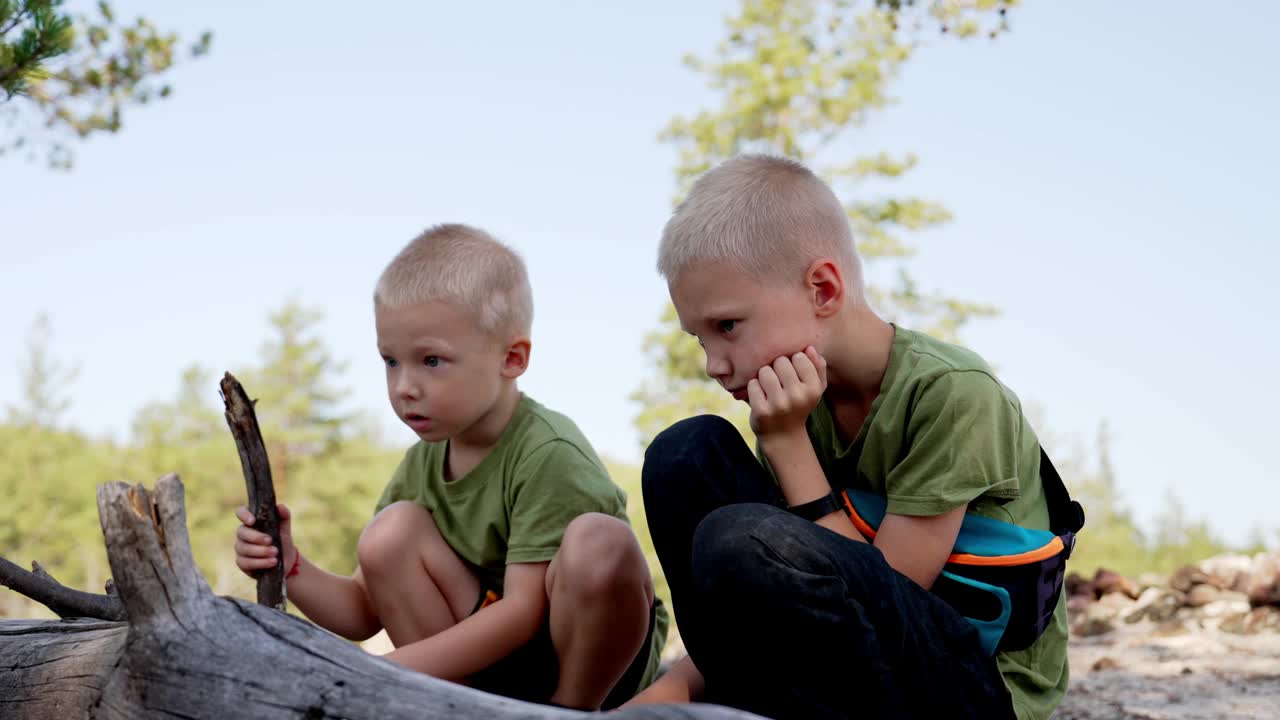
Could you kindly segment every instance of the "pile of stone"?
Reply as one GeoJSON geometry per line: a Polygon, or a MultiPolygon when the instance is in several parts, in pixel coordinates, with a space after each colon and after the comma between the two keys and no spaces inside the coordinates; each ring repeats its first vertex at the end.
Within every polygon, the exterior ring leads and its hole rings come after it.
{"type": "Polygon", "coordinates": [[[1253,555],[1224,555],[1181,568],[1169,578],[1144,574],[1135,580],[1101,568],[1089,580],[1073,572],[1066,580],[1072,634],[1081,638],[1100,635],[1116,630],[1119,623],[1152,623],[1156,634],[1176,634],[1209,628],[1231,633],[1248,634],[1263,632],[1280,632],[1280,551],[1253,555]]]}

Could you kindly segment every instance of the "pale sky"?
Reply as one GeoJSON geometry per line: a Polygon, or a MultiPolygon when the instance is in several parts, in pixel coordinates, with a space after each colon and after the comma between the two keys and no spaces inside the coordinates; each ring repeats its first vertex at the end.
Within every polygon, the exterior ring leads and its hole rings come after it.
{"type": "MultiPolygon", "coordinates": [[[[218,373],[252,363],[266,334],[266,316],[292,296],[323,311],[322,338],[349,367],[352,406],[381,419],[389,442],[408,446],[415,438],[388,410],[368,300],[377,272],[413,234],[437,222],[462,221],[484,226],[522,252],[529,266],[536,304],[532,366],[521,387],[576,420],[601,452],[627,461],[640,458],[628,395],[648,372],[640,346],[667,298],[653,266],[657,237],[670,209],[675,157],[656,137],[670,116],[713,105],[715,98],[679,59],[718,43],[729,2],[385,3],[360,11],[348,3],[171,3],[117,2],[121,17],[144,14],[166,29],[216,32],[212,54],[173,72],[174,98],[127,114],[123,133],[79,145],[75,170],[65,174],[13,157],[0,159],[0,368],[0,407],[18,402],[26,332],[39,311],[52,316],[54,353],[81,366],[68,422],[94,435],[126,439],[132,414],[146,402],[172,398],[182,369],[195,362],[218,373]]],[[[1167,487],[1233,541],[1253,527],[1279,527],[1280,476],[1268,450],[1279,427],[1280,389],[1270,374],[1280,361],[1277,229],[1280,105],[1280,5],[1272,3],[1029,2],[1011,14],[1012,32],[994,42],[930,40],[892,87],[902,101],[854,137],[859,150],[915,151],[922,161],[900,189],[940,200],[955,214],[954,223],[915,238],[922,252],[909,266],[922,287],[995,304],[1003,314],[968,326],[962,339],[992,362],[1025,403],[1044,407],[1051,431],[1090,439],[1103,420],[1114,434],[1113,457],[1122,492],[1144,521],[1159,510],[1167,487]]]]}

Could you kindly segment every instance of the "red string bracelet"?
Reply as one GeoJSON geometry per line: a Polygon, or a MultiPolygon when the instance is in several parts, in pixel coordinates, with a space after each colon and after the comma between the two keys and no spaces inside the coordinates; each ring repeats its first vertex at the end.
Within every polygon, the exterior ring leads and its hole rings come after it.
{"type": "Polygon", "coordinates": [[[288,578],[298,574],[301,558],[301,554],[295,548],[295,561],[290,569],[284,577],[288,578]]]}

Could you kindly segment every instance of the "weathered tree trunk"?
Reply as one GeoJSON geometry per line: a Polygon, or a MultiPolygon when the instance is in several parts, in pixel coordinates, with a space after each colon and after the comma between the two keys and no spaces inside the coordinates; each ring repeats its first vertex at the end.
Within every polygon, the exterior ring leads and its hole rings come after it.
{"type": "MultiPolygon", "coordinates": [[[[154,495],[141,486],[115,483],[99,487],[98,504],[110,564],[128,622],[85,620],[0,622],[0,718],[43,720],[167,718],[485,718],[578,718],[580,713],[506,699],[422,675],[375,656],[311,624],[268,607],[214,595],[194,564],[188,539],[181,481],[171,475],[159,480],[154,495]]],[[[711,705],[630,707],[613,715],[621,719],[748,718],[747,714],[711,705]]]]}

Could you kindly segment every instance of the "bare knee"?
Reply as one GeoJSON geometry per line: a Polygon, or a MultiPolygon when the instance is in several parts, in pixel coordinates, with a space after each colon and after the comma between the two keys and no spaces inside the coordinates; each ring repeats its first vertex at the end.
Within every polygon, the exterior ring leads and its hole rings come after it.
{"type": "Polygon", "coordinates": [[[652,580],[642,551],[629,525],[619,519],[599,513],[587,513],[576,518],[567,526],[556,562],[556,587],[567,590],[583,601],[608,601],[622,594],[631,594],[642,588],[648,600],[653,601],[652,580]]]}
{"type": "Polygon", "coordinates": [[[374,517],[361,534],[357,546],[358,562],[365,575],[377,574],[401,568],[407,559],[416,558],[415,545],[424,527],[434,526],[430,514],[425,508],[411,501],[399,501],[388,506],[374,517]]]}

